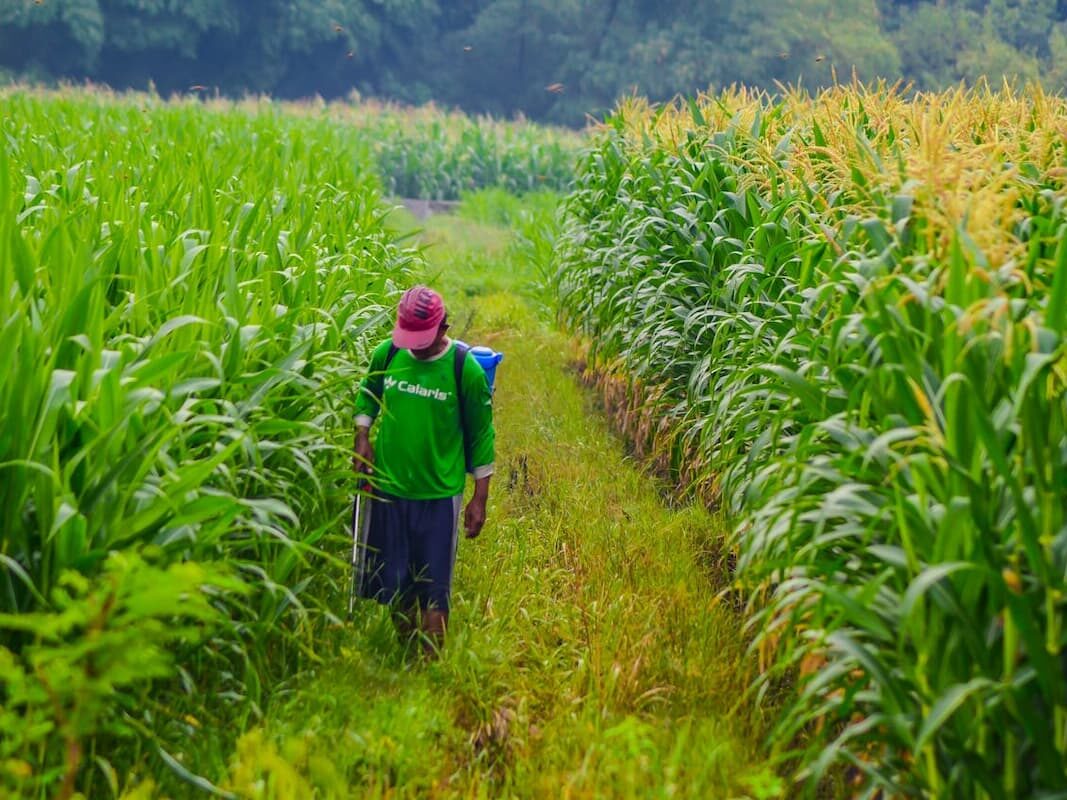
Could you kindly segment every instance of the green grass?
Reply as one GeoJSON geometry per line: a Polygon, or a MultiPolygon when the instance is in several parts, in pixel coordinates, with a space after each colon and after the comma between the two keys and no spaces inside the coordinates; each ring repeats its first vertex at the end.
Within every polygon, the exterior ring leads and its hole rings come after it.
{"type": "Polygon", "coordinates": [[[514,251],[508,230],[469,218],[480,215],[470,207],[457,217],[434,217],[424,235],[431,270],[460,319],[475,311],[467,341],[490,344],[507,354],[497,377],[498,454],[487,527],[479,540],[461,542],[455,585],[455,603],[448,643],[439,662],[421,663],[400,651],[385,615],[375,607],[361,607],[353,630],[337,632],[321,666],[298,677],[289,693],[272,701],[265,724],[239,747],[230,772],[230,785],[242,787],[242,796],[282,797],[281,781],[303,781],[301,792],[324,797],[660,797],[670,795],[699,798],[775,796],[776,780],[756,754],[763,722],[741,698],[749,663],[739,619],[714,599],[722,577],[709,572],[699,553],[714,552],[723,535],[723,522],[696,507],[670,511],[661,500],[661,488],[630,460],[574,377],[567,338],[553,332],[522,294],[536,272],[514,251]]]}

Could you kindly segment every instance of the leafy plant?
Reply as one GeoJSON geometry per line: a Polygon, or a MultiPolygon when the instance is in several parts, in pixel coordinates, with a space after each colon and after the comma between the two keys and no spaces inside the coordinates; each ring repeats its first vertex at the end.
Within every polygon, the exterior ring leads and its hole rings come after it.
{"type": "Polygon", "coordinates": [[[189,562],[155,567],[134,551],[110,554],[95,581],[75,572],[65,572],[52,593],[49,611],[0,615],[0,628],[17,651],[0,646],[0,681],[4,687],[0,718],[5,733],[1,749],[0,787],[21,797],[54,788],[54,797],[72,797],[79,774],[90,765],[103,771],[118,792],[114,768],[101,756],[92,764],[92,741],[103,735],[119,738],[133,737],[152,727],[151,714],[145,704],[145,687],[153,680],[169,677],[174,672],[175,651],[202,643],[208,634],[227,623],[226,616],[212,598],[246,593],[246,586],[218,569],[189,562]]]}
{"type": "MultiPolygon", "coordinates": [[[[385,331],[386,309],[422,262],[417,251],[399,246],[388,228],[367,148],[339,123],[280,113],[271,105],[207,108],[197,103],[166,104],[151,96],[14,91],[0,98],[0,333],[6,353],[0,379],[0,608],[8,627],[0,642],[10,652],[8,681],[27,681],[23,704],[41,699],[31,659],[46,657],[12,627],[18,619],[68,619],[57,590],[71,590],[74,572],[83,613],[110,590],[107,566],[116,554],[151,548],[161,571],[186,569],[237,577],[249,591],[216,597],[213,605],[226,622],[194,649],[179,632],[145,643],[180,656],[186,688],[172,686],[173,707],[198,718],[214,698],[225,698],[232,725],[219,718],[211,730],[232,736],[261,705],[271,683],[306,658],[314,621],[331,616],[318,600],[332,590],[323,544],[345,514],[349,496],[350,405],[368,348],[385,331]]],[[[94,674],[75,700],[59,704],[48,729],[27,728],[48,741],[33,775],[71,785],[58,738],[76,742],[114,729],[107,720],[150,682],[173,674],[171,656],[145,660],[138,672],[117,653],[115,661],[61,668],[94,674]]],[[[181,752],[169,760],[144,744],[174,727],[178,712],[141,720],[135,744],[93,740],[103,758],[121,744],[127,762],[149,756],[179,772],[181,752]]],[[[148,578],[130,584],[129,612],[171,597],[154,598],[148,578]]],[[[88,627],[48,646],[92,649],[88,627]]],[[[126,623],[114,637],[136,636],[141,624],[126,623]]]]}
{"type": "Polygon", "coordinates": [[[979,89],[908,99],[893,89],[853,87],[773,98],[741,90],[654,110],[636,99],[622,105],[582,165],[558,249],[557,286],[565,322],[588,337],[592,370],[628,382],[624,424],[685,486],[737,514],[738,580],[749,592],[762,675],[753,688],[764,693],[783,681],[798,681],[796,696],[778,725],[773,740],[813,788],[832,765],[851,765],[872,787],[891,793],[1013,798],[1067,790],[1067,695],[1064,690],[1067,547],[1067,257],[1064,185],[1066,102],[1035,91],[1023,95],[979,89]]]}
{"type": "Polygon", "coordinates": [[[511,195],[558,192],[570,187],[575,159],[585,139],[580,133],[521,121],[497,120],[487,116],[469,117],[457,112],[446,112],[431,105],[409,108],[365,101],[357,103],[339,103],[328,106],[328,115],[352,124],[363,133],[387,192],[393,196],[439,200],[458,200],[466,194],[485,189],[497,189],[496,199],[511,195]]]}

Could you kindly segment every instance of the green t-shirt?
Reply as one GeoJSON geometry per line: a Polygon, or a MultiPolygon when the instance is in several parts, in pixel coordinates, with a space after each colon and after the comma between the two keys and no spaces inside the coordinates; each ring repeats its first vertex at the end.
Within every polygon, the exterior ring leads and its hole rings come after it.
{"type": "MultiPolygon", "coordinates": [[[[407,499],[438,499],[462,494],[465,485],[466,463],[455,377],[455,344],[451,342],[442,354],[423,362],[404,349],[397,351],[387,369],[383,371],[391,343],[387,340],[376,348],[356,402],[357,424],[369,425],[378,418],[373,483],[383,492],[407,499]]],[[[472,472],[476,478],[486,477],[493,472],[494,448],[491,396],[486,375],[473,356],[467,353],[462,372],[465,428],[469,438],[472,472]]]]}

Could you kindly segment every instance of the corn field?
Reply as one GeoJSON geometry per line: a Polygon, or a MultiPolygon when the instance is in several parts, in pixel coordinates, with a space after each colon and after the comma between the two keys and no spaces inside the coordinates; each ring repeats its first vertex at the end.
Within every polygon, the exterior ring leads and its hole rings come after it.
{"type": "Polygon", "coordinates": [[[184,771],[172,750],[209,716],[220,728],[257,708],[269,679],[285,673],[302,648],[305,632],[323,610],[314,599],[325,596],[322,543],[344,513],[349,500],[351,401],[368,350],[388,328],[388,308],[422,262],[419,253],[398,245],[387,228],[367,143],[340,123],[282,114],[275,110],[207,109],[195,102],[166,104],[150,96],[42,95],[15,91],[0,98],[0,337],[4,354],[0,381],[0,679],[3,683],[0,795],[69,796],[76,780],[90,796],[115,779],[109,754],[123,752],[127,765],[148,756],[184,771]]]}
{"type": "Polygon", "coordinates": [[[838,87],[813,96],[797,91],[774,98],[741,90],[653,109],[638,99],[622,103],[583,158],[557,249],[557,288],[564,322],[588,340],[589,370],[620,399],[613,406],[638,445],[691,491],[735,514],[736,583],[751,599],[755,696],[784,696],[785,707],[771,737],[785,769],[796,769],[808,792],[844,774],[860,796],[1015,798],[1067,796],[1067,785],[1067,241],[1067,101],[1040,92],[985,88],[910,97],[890,88],[838,87]]]}
{"type": "Polygon", "coordinates": [[[568,191],[573,180],[575,159],[585,137],[577,132],[518,121],[497,120],[489,117],[469,117],[461,113],[444,111],[431,105],[414,108],[406,108],[368,101],[322,105],[320,114],[353,126],[371,149],[373,160],[386,192],[392,196],[439,200],[458,200],[464,194],[494,187],[517,195],[541,191],[568,191]]]}
{"type": "MultiPolygon", "coordinates": [[[[381,771],[359,764],[374,748],[335,758],[337,794],[372,784],[385,796],[448,783],[424,763],[427,737],[454,736],[443,762],[484,789],[523,765],[487,757],[489,744],[529,754],[540,785],[623,786],[586,768],[595,749],[611,764],[634,764],[687,761],[689,706],[726,693],[741,711],[703,719],[727,749],[708,757],[709,785],[746,785],[757,797],[781,796],[780,777],[796,780],[786,796],[1026,798],[1067,796],[1067,101],[1035,90],[977,88],[928,95],[856,86],[770,96],[741,89],[658,107],[630,98],[591,135],[370,103],[232,101],[79,91],[0,91],[0,727],[0,795],[47,798],[148,796],[147,777],[225,796],[258,782],[260,761],[287,775],[312,764],[265,740],[272,695],[284,695],[327,648],[344,653],[331,669],[389,673],[380,696],[347,685],[300,708],[355,698],[380,716],[381,771]],[[580,505],[594,481],[566,447],[545,462],[527,438],[501,500],[517,550],[575,535],[543,568],[578,598],[570,607],[540,582],[508,607],[501,584],[544,581],[506,562],[477,562],[510,615],[478,601],[496,679],[484,682],[468,648],[414,678],[423,727],[392,719],[393,661],[353,658],[336,612],[347,568],[337,557],[351,494],[352,401],[370,350],[386,334],[398,293],[427,274],[455,282],[464,268],[486,280],[454,287],[502,320],[532,355],[551,340],[505,290],[523,284],[526,304],[557,303],[562,324],[582,339],[587,373],[636,448],[689,497],[721,508],[733,531],[711,572],[729,574],[715,621],[685,616],[708,586],[687,583],[688,563],[712,546],[674,509],[610,510],[595,530],[568,525],[545,487],[572,475],[567,503],[580,505]],[[663,531],[670,515],[673,539],[700,546],[652,589],[675,617],[660,617],[628,580],[651,572],[640,547],[624,569],[580,546],[606,540],[620,559],[641,524],[663,531]],[[439,221],[426,251],[407,244],[390,219],[382,195],[466,201],[458,216],[439,221]],[[735,698],[741,668],[709,651],[741,597],[749,628],[747,698],[735,698]],[[769,717],[771,765],[731,763],[749,748],[731,727],[748,720],[753,739],[769,717]],[[543,649],[527,662],[488,634],[532,605],[542,610],[509,634],[543,649]],[[523,744],[517,720],[568,698],[574,672],[584,689],[523,744]],[[425,253],[463,235],[473,246],[441,251],[443,270],[432,274],[425,253]],[[455,693],[459,711],[428,712],[431,690],[455,693]],[[394,785],[398,762],[426,783],[394,785]],[[565,640],[563,619],[580,620],[584,633],[565,640]],[[626,628],[642,613],[662,630],[626,628]],[[535,665],[560,667],[553,685],[535,665]],[[555,223],[556,191],[570,192],[555,223]]],[[[325,744],[363,735],[346,707],[337,728],[318,729],[325,744]]],[[[532,367],[553,399],[568,377],[532,367]]]]}

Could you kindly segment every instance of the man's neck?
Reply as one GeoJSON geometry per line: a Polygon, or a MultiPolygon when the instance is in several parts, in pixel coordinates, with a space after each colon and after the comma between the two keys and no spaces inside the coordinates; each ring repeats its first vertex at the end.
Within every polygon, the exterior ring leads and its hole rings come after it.
{"type": "Polygon", "coordinates": [[[451,341],[448,337],[444,337],[438,344],[424,351],[410,351],[416,359],[425,361],[434,359],[442,354],[450,345],[451,341]]]}

